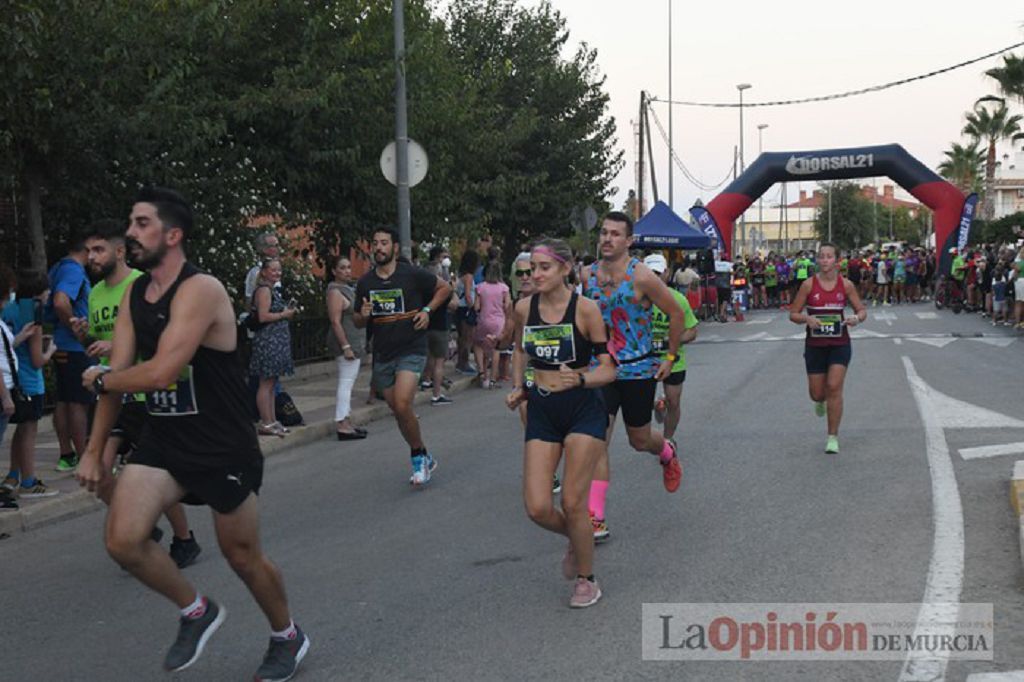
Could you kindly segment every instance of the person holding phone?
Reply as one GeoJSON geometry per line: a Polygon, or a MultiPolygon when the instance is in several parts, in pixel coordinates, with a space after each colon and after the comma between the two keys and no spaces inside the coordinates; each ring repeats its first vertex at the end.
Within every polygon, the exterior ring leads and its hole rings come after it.
{"type": "Polygon", "coordinates": [[[252,314],[256,316],[260,325],[253,339],[249,373],[260,378],[257,393],[257,406],[260,418],[258,429],[260,435],[284,437],[290,431],[276,420],[274,387],[279,377],[294,374],[289,322],[297,311],[294,299],[285,303],[277,285],[282,275],[281,261],[274,257],[263,261],[257,286],[252,297],[252,314]]]}
{"type": "Polygon", "coordinates": [[[815,413],[820,417],[827,415],[828,435],[825,450],[826,454],[839,454],[838,431],[843,409],[843,387],[848,366],[852,356],[852,349],[849,328],[866,320],[867,312],[853,283],[839,275],[837,269],[837,248],[833,243],[825,242],[820,245],[817,261],[818,272],[802,283],[790,308],[790,320],[807,328],[804,356],[810,396],[815,405],[815,413]],[[845,309],[849,306],[855,311],[854,317],[845,317],[845,309]]]}

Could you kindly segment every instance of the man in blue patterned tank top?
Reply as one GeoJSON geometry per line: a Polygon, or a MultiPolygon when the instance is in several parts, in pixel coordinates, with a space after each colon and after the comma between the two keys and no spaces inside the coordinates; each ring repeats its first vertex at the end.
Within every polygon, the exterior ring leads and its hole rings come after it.
{"type": "MultiPolygon", "coordinates": [[[[609,417],[607,443],[611,440],[615,417],[621,407],[630,446],[637,451],[656,455],[663,468],[663,482],[667,491],[675,492],[681,483],[682,469],[677,457],[675,444],[650,427],[657,383],[668,375],[677,357],[680,340],[685,324],[683,312],[662,280],[628,252],[634,242],[632,220],[624,213],[612,212],[605,217],[600,234],[600,260],[585,272],[584,294],[598,303],[609,331],[608,347],[617,365],[617,380],[602,389],[609,417]],[[663,357],[653,349],[652,328],[652,304],[669,316],[668,351],[663,357]]],[[[597,465],[590,493],[589,504],[596,541],[604,541],[610,536],[605,519],[605,499],[611,478],[607,446],[597,465]]]]}

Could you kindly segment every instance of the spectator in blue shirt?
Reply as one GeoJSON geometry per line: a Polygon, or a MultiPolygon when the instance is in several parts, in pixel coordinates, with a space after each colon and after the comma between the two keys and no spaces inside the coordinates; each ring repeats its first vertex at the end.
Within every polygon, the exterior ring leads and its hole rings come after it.
{"type": "Polygon", "coordinates": [[[42,418],[45,389],[42,368],[56,350],[52,343],[46,345],[36,313],[48,296],[47,279],[41,271],[19,271],[17,279],[17,295],[14,301],[3,306],[2,319],[12,331],[17,332],[14,351],[17,359],[19,386],[31,402],[33,412],[22,419],[10,419],[16,427],[10,443],[10,469],[0,485],[10,493],[26,499],[51,496],[58,494],[35,476],[35,451],[38,421],[42,418]]]}
{"type": "Polygon", "coordinates": [[[93,364],[73,331],[75,320],[88,320],[88,299],[91,288],[84,266],[87,260],[87,251],[81,233],[73,233],[69,241],[67,255],[51,267],[48,274],[51,293],[47,309],[54,324],[54,340],[57,348],[54,356],[57,399],[53,425],[61,448],[57,471],[72,471],[77,465],[78,457],[85,449],[88,407],[93,401],[93,394],[82,386],[83,371],[93,364]]]}

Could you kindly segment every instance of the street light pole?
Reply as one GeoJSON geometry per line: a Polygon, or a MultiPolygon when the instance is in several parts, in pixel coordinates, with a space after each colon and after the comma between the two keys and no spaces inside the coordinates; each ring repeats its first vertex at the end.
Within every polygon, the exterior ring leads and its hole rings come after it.
{"type": "Polygon", "coordinates": [[[395,64],[396,71],[395,110],[396,176],[398,223],[402,255],[411,260],[411,215],[408,164],[408,130],[405,67],[404,12],[404,0],[395,0],[393,6],[395,64]]]}
{"type": "Polygon", "coordinates": [[[669,101],[668,124],[669,146],[668,171],[668,189],[669,205],[674,211],[674,204],[673,199],[674,193],[673,170],[673,161],[672,156],[674,148],[673,123],[672,86],[672,0],[668,0],[668,80],[668,97],[669,101]]]}
{"type": "MultiPolygon", "coordinates": [[[[736,86],[739,93],[739,122],[740,128],[739,143],[739,151],[740,171],[741,175],[745,171],[744,156],[744,135],[743,112],[743,91],[752,87],[750,83],[741,83],[736,86]]],[[[746,237],[745,218],[745,211],[740,218],[740,245],[745,248],[746,237]]],[[[742,249],[734,249],[737,253],[742,249]]],[[[734,260],[737,254],[735,252],[733,256],[734,260]]]]}
{"type": "MultiPolygon", "coordinates": [[[[763,193],[759,198],[759,230],[762,236],[764,240],[763,206],[763,193]]],[[[759,156],[763,151],[763,137],[762,139],[763,130],[770,126],[768,124],[762,123],[757,125],[759,145],[759,156]]],[[[755,242],[755,249],[757,248],[757,244],[755,242]]]]}

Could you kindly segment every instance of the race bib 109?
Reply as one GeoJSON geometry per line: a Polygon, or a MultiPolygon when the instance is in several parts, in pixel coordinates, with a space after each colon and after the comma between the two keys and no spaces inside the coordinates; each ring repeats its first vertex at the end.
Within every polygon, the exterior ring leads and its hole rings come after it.
{"type": "Polygon", "coordinates": [[[405,313],[404,296],[402,289],[390,289],[388,290],[371,290],[369,293],[369,299],[371,303],[371,316],[385,316],[405,313]]]}
{"type": "Polygon", "coordinates": [[[573,324],[527,326],[523,328],[523,351],[530,357],[545,363],[554,365],[575,362],[576,358],[573,329],[573,324]]]}

